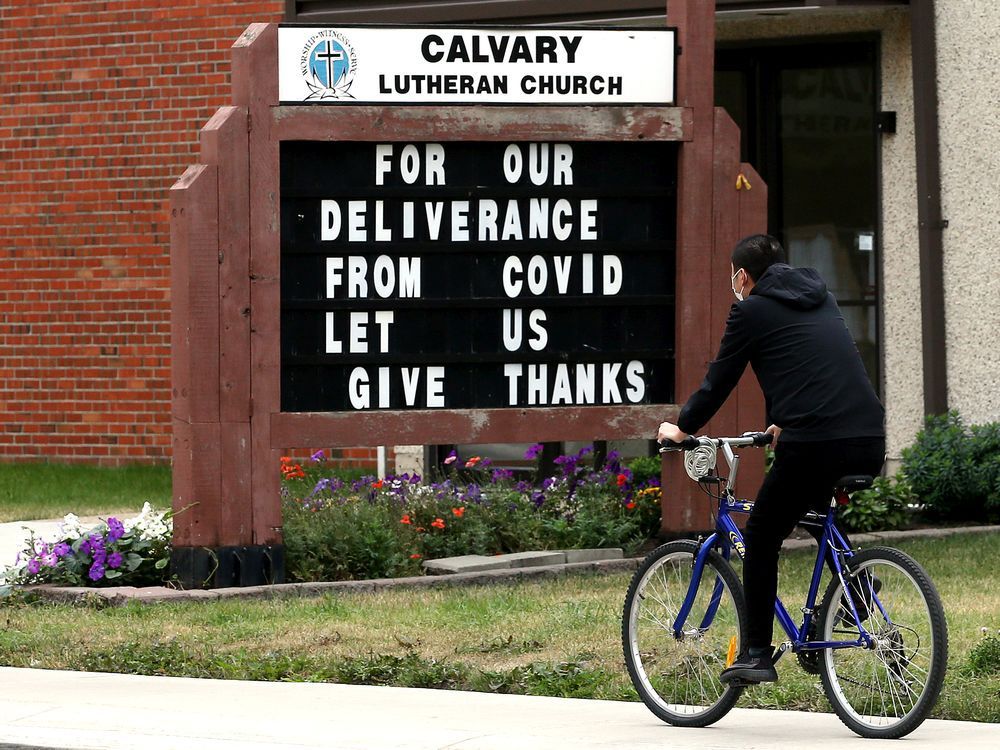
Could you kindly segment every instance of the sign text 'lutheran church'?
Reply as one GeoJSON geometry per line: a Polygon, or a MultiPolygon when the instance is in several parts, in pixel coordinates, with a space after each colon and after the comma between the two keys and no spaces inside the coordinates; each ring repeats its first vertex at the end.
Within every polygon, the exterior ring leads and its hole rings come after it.
{"type": "MultiPolygon", "coordinates": [[[[286,412],[445,408],[450,409],[667,403],[673,399],[677,144],[666,142],[456,142],[283,142],[280,147],[281,245],[281,407],[286,412]]],[[[440,29],[326,29],[282,27],[281,98],[340,105],[384,95],[389,101],[407,91],[431,102],[479,96],[478,70],[502,71],[507,83],[482,90],[487,102],[503,89],[512,102],[542,90],[545,76],[566,77],[570,84],[545,83],[545,101],[575,103],[580,96],[629,96],[633,77],[672,90],[673,82],[652,77],[642,57],[621,61],[642,33],[569,30],[542,32],[440,29]],[[359,76],[368,54],[377,73],[370,87],[359,76]],[[412,42],[414,61],[405,57],[407,46],[393,41],[399,33],[412,42]],[[292,62],[306,66],[294,82],[292,62]],[[445,73],[422,72],[440,64],[445,73]],[[547,65],[555,72],[534,72],[547,65]]],[[[657,56],[664,56],[664,32],[652,32],[657,56]]]]}
{"type": "Polygon", "coordinates": [[[675,97],[675,33],[673,29],[639,30],[484,28],[477,29],[364,27],[330,28],[283,26],[279,30],[279,97],[282,103],[411,103],[671,105],[675,97]]]}

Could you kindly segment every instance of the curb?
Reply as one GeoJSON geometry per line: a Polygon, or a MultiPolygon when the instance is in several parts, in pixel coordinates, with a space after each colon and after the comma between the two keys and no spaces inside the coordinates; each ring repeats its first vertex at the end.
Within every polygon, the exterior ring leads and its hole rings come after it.
{"type": "MultiPolygon", "coordinates": [[[[316,596],[331,593],[359,593],[374,594],[382,591],[404,589],[432,589],[474,585],[491,585],[534,580],[547,580],[578,573],[607,574],[632,571],[638,568],[644,557],[629,558],[473,572],[401,578],[348,581],[293,583],[231,588],[179,590],[166,587],[114,587],[104,588],[41,586],[23,587],[44,601],[54,603],[99,606],[123,606],[131,602],[156,603],[242,599],[271,600],[316,596]]],[[[1000,525],[987,526],[925,529],[905,531],[890,531],[852,535],[852,542],[869,544],[902,539],[943,538],[959,534],[1000,532],[1000,525]]],[[[816,547],[815,539],[787,539],[782,546],[786,550],[816,547]]]]}

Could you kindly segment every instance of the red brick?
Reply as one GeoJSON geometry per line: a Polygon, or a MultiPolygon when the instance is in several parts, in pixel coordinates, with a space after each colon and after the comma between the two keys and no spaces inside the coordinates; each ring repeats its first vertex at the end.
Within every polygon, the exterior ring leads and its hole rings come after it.
{"type": "Polygon", "coordinates": [[[198,131],[219,106],[230,104],[229,59],[231,45],[251,21],[281,21],[285,2],[246,3],[181,0],[168,5],[120,0],[6,3],[0,33],[0,176],[0,239],[6,251],[0,257],[0,378],[0,459],[86,461],[109,465],[137,460],[166,462],[170,457],[169,218],[166,211],[167,189],[198,156],[198,131]],[[149,64],[140,58],[153,50],[158,58],[155,85],[151,85],[149,64]]]}

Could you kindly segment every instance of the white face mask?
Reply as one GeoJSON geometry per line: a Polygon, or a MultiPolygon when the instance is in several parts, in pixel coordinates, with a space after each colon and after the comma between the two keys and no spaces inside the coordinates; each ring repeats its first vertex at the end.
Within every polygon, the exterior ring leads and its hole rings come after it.
{"type": "Polygon", "coordinates": [[[744,301],[743,291],[745,284],[745,279],[741,286],[740,291],[735,290],[735,279],[738,274],[745,269],[738,269],[733,275],[731,279],[731,287],[733,292],[735,296],[738,301],[744,301]]]}

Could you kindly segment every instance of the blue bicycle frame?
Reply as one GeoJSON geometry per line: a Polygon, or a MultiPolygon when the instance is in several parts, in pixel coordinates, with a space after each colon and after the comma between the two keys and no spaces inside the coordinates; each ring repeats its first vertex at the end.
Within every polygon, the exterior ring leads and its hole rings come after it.
{"type": "MultiPolygon", "coordinates": [[[[823,517],[823,532],[806,602],[803,608],[804,620],[798,628],[780,598],[776,598],[774,606],[776,617],[791,643],[791,651],[866,647],[873,648],[873,642],[863,625],[848,585],[838,549],[848,558],[853,554],[843,536],[834,523],[836,505],[838,497],[831,501],[830,511],[823,517]],[[808,633],[815,609],[824,563],[828,557],[842,585],[859,633],[858,639],[848,641],[808,641],[808,633]]],[[[674,636],[680,638],[700,584],[707,557],[712,549],[719,548],[723,557],[729,561],[733,548],[742,559],[745,555],[745,545],[740,530],[731,518],[731,512],[748,513],[753,509],[753,502],[735,499],[727,488],[720,498],[715,532],[702,542],[695,560],[693,572],[688,591],[674,624],[674,636]]],[[[723,581],[717,577],[709,604],[700,625],[701,629],[707,628],[714,618],[723,594],[723,581]]],[[[886,615],[883,606],[873,594],[872,599],[882,614],[886,615]]]]}

